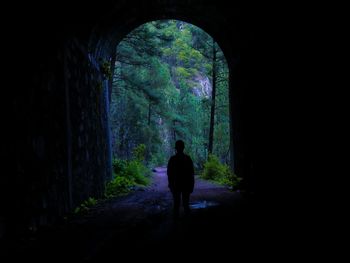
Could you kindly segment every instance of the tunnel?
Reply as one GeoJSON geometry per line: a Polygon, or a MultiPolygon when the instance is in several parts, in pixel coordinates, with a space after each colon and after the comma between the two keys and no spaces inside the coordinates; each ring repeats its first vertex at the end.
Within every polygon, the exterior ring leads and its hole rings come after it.
{"type": "Polygon", "coordinates": [[[274,81],[272,71],[278,67],[274,60],[278,55],[271,52],[274,48],[276,37],[270,27],[269,7],[263,6],[253,7],[230,1],[172,0],[158,0],[140,1],[131,0],[127,1],[104,1],[93,3],[63,3],[23,4],[16,14],[25,21],[8,29],[8,38],[14,40],[8,48],[14,50],[7,66],[13,68],[21,64],[21,68],[6,77],[13,79],[15,88],[9,88],[10,95],[6,98],[10,112],[3,120],[7,122],[2,156],[6,163],[6,174],[0,179],[3,205],[0,218],[1,236],[10,236],[20,233],[32,225],[45,226],[57,223],[61,217],[90,196],[101,197],[105,183],[111,176],[111,145],[108,118],[108,109],[110,101],[111,83],[105,79],[101,67],[101,61],[112,61],[116,45],[131,31],[143,23],[163,19],[175,19],[185,21],[204,29],[218,42],[225,54],[229,66],[230,130],[232,158],[231,167],[237,175],[244,179],[245,198],[261,204],[288,188],[280,175],[279,153],[277,149],[281,142],[271,140],[279,131],[279,118],[273,114],[282,102],[273,96],[281,92],[277,87],[283,80],[274,81]]]}

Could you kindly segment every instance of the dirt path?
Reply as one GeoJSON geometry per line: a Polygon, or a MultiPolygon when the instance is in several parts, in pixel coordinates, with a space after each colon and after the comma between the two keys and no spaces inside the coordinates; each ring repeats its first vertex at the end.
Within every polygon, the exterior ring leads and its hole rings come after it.
{"type": "Polygon", "coordinates": [[[138,189],[134,192],[122,197],[100,203],[86,215],[72,220],[65,225],[46,231],[29,243],[25,243],[20,249],[25,250],[27,254],[37,260],[39,256],[43,257],[42,250],[51,255],[56,255],[57,261],[69,259],[81,262],[97,262],[118,255],[129,255],[130,251],[148,251],[155,248],[163,250],[171,249],[171,244],[180,243],[191,248],[196,244],[202,247],[208,245],[211,249],[217,244],[225,245],[224,239],[234,233],[237,238],[237,227],[240,210],[241,198],[239,193],[230,191],[226,188],[197,178],[194,191],[190,200],[192,212],[189,217],[181,216],[177,222],[172,219],[172,198],[167,186],[166,168],[155,168],[153,183],[148,187],[138,189]]]}

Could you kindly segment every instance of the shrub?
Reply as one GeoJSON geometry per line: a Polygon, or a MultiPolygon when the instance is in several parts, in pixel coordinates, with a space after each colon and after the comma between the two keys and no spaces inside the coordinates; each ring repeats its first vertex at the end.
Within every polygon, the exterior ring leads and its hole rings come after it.
{"type": "Polygon", "coordinates": [[[208,180],[213,180],[221,184],[226,185],[232,188],[238,188],[240,183],[242,179],[238,177],[232,172],[230,167],[229,166],[225,164],[221,164],[217,156],[213,155],[209,155],[208,161],[204,164],[204,168],[201,177],[208,180]]]}
{"type": "Polygon", "coordinates": [[[127,161],[118,159],[113,159],[112,165],[113,169],[113,171],[116,175],[120,175],[123,174],[126,169],[127,165],[127,161]]]}
{"type": "Polygon", "coordinates": [[[141,144],[139,145],[133,149],[133,158],[138,161],[140,162],[144,161],[145,157],[146,147],[144,144],[141,144]]]}
{"type": "Polygon", "coordinates": [[[100,60],[100,68],[102,73],[106,79],[110,79],[112,78],[111,63],[109,61],[105,60],[100,60]]]}
{"type": "Polygon", "coordinates": [[[217,157],[214,155],[209,155],[209,157],[207,161],[204,165],[203,173],[202,174],[202,178],[209,180],[215,180],[213,179],[218,178],[222,177],[223,171],[223,166],[219,161],[218,157],[217,157]]]}
{"type": "Polygon", "coordinates": [[[75,208],[74,213],[76,214],[85,212],[89,211],[91,207],[95,206],[97,204],[97,200],[94,198],[90,197],[81,204],[77,207],[75,208]]]}
{"type": "Polygon", "coordinates": [[[143,185],[147,185],[149,182],[150,181],[148,177],[145,176],[148,174],[148,170],[141,162],[134,160],[133,161],[129,161],[127,164],[124,176],[128,177],[126,178],[131,178],[136,184],[143,185]]]}
{"type": "Polygon", "coordinates": [[[225,164],[226,168],[224,172],[223,177],[219,178],[218,181],[220,184],[228,186],[231,188],[235,188],[236,189],[240,187],[240,183],[242,179],[242,178],[239,177],[235,175],[227,165],[226,166],[225,164]]]}
{"type": "Polygon", "coordinates": [[[131,190],[133,186],[138,185],[148,185],[150,182],[150,177],[149,179],[150,172],[140,160],[143,152],[144,152],[143,146],[136,150],[137,154],[136,153],[137,158],[133,160],[129,161],[117,159],[114,159],[112,164],[113,166],[113,179],[106,184],[105,196],[108,198],[116,196],[127,193],[131,190]]]}
{"type": "Polygon", "coordinates": [[[128,193],[131,189],[135,182],[129,178],[117,175],[111,181],[106,184],[105,193],[105,197],[108,198],[114,197],[123,194],[128,193]]]}

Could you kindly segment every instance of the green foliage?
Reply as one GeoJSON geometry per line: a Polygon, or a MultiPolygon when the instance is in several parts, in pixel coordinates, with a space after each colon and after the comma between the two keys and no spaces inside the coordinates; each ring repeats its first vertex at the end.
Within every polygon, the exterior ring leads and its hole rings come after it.
{"type": "Polygon", "coordinates": [[[116,196],[130,192],[134,186],[138,185],[143,186],[147,186],[150,182],[150,171],[142,162],[144,158],[146,147],[143,143],[134,148],[132,160],[123,160],[115,158],[112,162],[113,172],[113,177],[111,181],[107,183],[106,188],[105,196],[108,198],[116,196]]]}
{"type": "Polygon", "coordinates": [[[114,174],[114,178],[109,182],[106,184],[105,193],[105,197],[108,198],[116,197],[117,196],[128,193],[132,188],[134,184],[134,181],[131,179],[123,176],[117,175],[114,174]]]}
{"type": "Polygon", "coordinates": [[[119,159],[113,159],[112,163],[113,171],[115,174],[119,175],[123,173],[126,169],[127,165],[127,161],[119,159]]]}
{"type": "Polygon", "coordinates": [[[218,182],[223,185],[225,185],[231,188],[232,189],[238,189],[242,186],[241,185],[242,178],[236,176],[232,171],[227,171],[229,172],[225,172],[224,176],[218,179],[218,182]]]}
{"type": "Polygon", "coordinates": [[[111,187],[119,186],[117,184],[121,184],[121,188],[123,194],[127,189],[126,186],[129,186],[129,182],[131,186],[138,185],[147,185],[151,182],[149,177],[150,175],[149,169],[145,166],[138,160],[125,161],[125,160],[114,159],[113,164],[113,170],[115,177],[112,181],[119,177],[127,179],[127,181],[121,181],[121,179],[116,179],[118,180],[111,185],[111,187]]]}
{"type": "Polygon", "coordinates": [[[220,162],[218,158],[214,155],[209,155],[208,161],[204,164],[204,169],[202,174],[202,178],[205,179],[209,180],[213,180],[216,178],[223,177],[223,176],[225,173],[225,168],[220,162]]]}
{"type": "Polygon", "coordinates": [[[89,211],[91,207],[95,206],[97,204],[97,200],[95,198],[89,197],[88,199],[84,201],[84,202],[74,209],[74,214],[77,214],[84,213],[89,211]]]}
{"type": "Polygon", "coordinates": [[[201,177],[204,179],[216,181],[221,184],[226,185],[233,188],[238,188],[241,180],[241,178],[237,177],[231,170],[231,169],[228,165],[220,163],[220,162],[217,156],[210,154],[208,160],[204,165],[204,168],[201,177]]]}
{"type": "Polygon", "coordinates": [[[146,167],[140,162],[136,160],[131,160],[133,161],[129,161],[125,171],[124,176],[127,178],[129,178],[135,182],[135,184],[140,185],[147,185],[151,182],[150,181],[149,177],[147,177],[149,174],[147,167],[146,167]]]}
{"type": "Polygon", "coordinates": [[[104,78],[112,79],[112,75],[111,66],[110,62],[106,60],[102,60],[102,62],[100,63],[100,67],[102,74],[106,77],[104,78]]]}
{"type": "Polygon", "coordinates": [[[153,154],[152,155],[149,162],[149,166],[153,168],[156,167],[161,166],[167,163],[168,160],[166,158],[164,154],[165,153],[159,152],[157,152],[153,154]]]}
{"type": "MultiPolygon", "coordinates": [[[[202,30],[194,26],[181,21],[171,20],[162,20],[144,24],[131,32],[117,46],[117,60],[114,73],[110,116],[113,140],[113,153],[118,159],[137,160],[141,163],[150,167],[166,164],[168,157],[175,152],[173,146],[177,139],[182,138],[186,143],[186,150],[191,156],[197,169],[203,168],[203,163],[207,160],[208,148],[210,110],[211,100],[210,96],[198,95],[205,79],[210,83],[213,69],[212,54],[214,40],[202,30]]],[[[218,51],[215,69],[218,77],[217,84],[213,153],[218,156],[220,160],[226,161],[230,159],[229,153],[230,141],[229,132],[228,81],[227,66],[224,60],[222,51],[217,47],[218,51]]],[[[114,164],[116,173],[120,175],[120,170],[126,171],[129,164],[125,160],[124,164],[114,164]]],[[[132,174],[141,174],[139,165],[135,163],[129,169],[132,174]]],[[[206,91],[210,93],[210,88],[206,91]]]]}
{"type": "Polygon", "coordinates": [[[191,76],[191,74],[183,67],[178,67],[176,68],[176,72],[178,76],[178,77],[183,78],[187,78],[191,76]]]}
{"type": "Polygon", "coordinates": [[[140,162],[144,161],[145,157],[146,148],[145,144],[141,144],[136,147],[135,147],[133,151],[133,155],[134,159],[138,161],[139,162],[140,162]]]}

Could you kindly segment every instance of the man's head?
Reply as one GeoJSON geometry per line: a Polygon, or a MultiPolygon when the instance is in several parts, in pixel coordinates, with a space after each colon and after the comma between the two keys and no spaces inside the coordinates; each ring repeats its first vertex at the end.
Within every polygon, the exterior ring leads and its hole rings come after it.
{"type": "Polygon", "coordinates": [[[185,146],[183,141],[181,140],[177,140],[175,144],[175,150],[176,148],[177,152],[182,153],[184,150],[185,146]]]}

